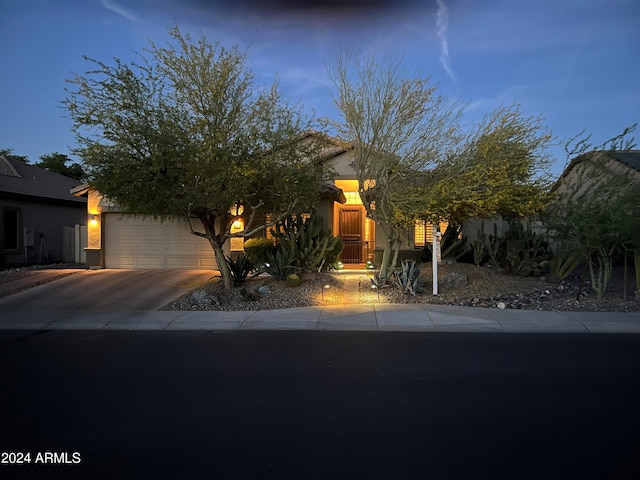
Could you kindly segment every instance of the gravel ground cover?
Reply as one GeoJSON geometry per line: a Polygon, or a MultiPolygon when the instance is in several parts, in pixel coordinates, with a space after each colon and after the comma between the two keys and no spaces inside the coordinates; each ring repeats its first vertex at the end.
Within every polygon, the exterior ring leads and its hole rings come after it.
{"type": "MultiPolygon", "coordinates": [[[[624,271],[621,266],[615,267],[610,285],[602,302],[597,302],[589,284],[588,273],[583,282],[581,268],[561,283],[548,283],[545,277],[522,277],[505,274],[496,268],[480,267],[465,263],[442,263],[438,267],[439,296],[432,295],[432,264],[423,264],[421,270],[425,278],[425,292],[413,296],[404,294],[394,286],[381,289],[379,293],[371,288],[371,272],[358,273],[359,281],[358,303],[415,303],[457,305],[490,308],[521,309],[549,311],[589,311],[640,312],[640,294],[635,291],[635,278],[632,266],[627,273],[627,293],[624,299],[624,271]]],[[[215,277],[164,306],[162,310],[258,310],[337,305],[345,302],[344,275],[333,273],[300,274],[301,284],[297,287],[287,287],[285,283],[263,275],[249,279],[244,285],[230,290],[223,290],[220,279],[215,277]]],[[[0,284],[32,276],[40,269],[82,268],[75,264],[55,264],[0,270],[0,284]]],[[[354,301],[351,294],[347,300],[354,301]]]]}
{"type": "MultiPolygon", "coordinates": [[[[635,279],[632,267],[627,275],[627,300],[623,299],[624,292],[623,271],[621,267],[615,268],[613,277],[603,302],[596,302],[595,293],[589,288],[588,274],[580,289],[582,269],[559,284],[547,282],[545,277],[523,277],[505,274],[494,268],[461,263],[439,265],[439,296],[433,296],[431,264],[424,264],[421,269],[425,277],[425,291],[415,296],[406,295],[393,286],[381,289],[379,293],[371,288],[370,273],[364,271],[359,275],[359,286],[358,303],[418,303],[456,305],[492,308],[521,309],[552,311],[598,311],[625,312],[640,311],[640,298],[634,293],[635,279]]],[[[344,296],[344,281],[342,275],[327,273],[301,275],[301,285],[297,287],[287,287],[284,282],[261,276],[248,280],[243,286],[228,290],[223,289],[220,280],[216,278],[200,286],[165,306],[163,310],[256,310],[335,305],[343,302],[344,296]]]]}

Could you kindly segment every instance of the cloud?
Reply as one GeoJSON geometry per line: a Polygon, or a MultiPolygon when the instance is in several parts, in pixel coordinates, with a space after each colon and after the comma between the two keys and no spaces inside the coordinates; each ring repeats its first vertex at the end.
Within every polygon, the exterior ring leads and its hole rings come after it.
{"type": "Polygon", "coordinates": [[[436,0],[438,5],[436,24],[437,32],[437,36],[440,41],[440,62],[447,73],[452,80],[456,82],[456,76],[451,65],[447,40],[446,36],[448,25],[448,10],[447,6],[443,0],[436,0]]]}
{"type": "Polygon", "coordinates": [[[101,3],[104,8],[117,14],[132,22],[137,23],[141,22],[137,15],[131,11],[119,5],[115,2],[111,0],[102,0],[101,3]]]}

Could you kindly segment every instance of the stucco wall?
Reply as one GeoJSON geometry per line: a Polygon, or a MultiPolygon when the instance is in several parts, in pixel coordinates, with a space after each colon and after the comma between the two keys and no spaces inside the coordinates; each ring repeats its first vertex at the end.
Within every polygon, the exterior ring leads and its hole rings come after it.
{"type": "Polygon", "coordinates": [[[13,265],[28,263],[41,263],[62,262],[64,250],[63,239],[65,226],[86,225],[86,205],[79,202],[77,206],[55,205],[50,205],[14,199],[0,199],[0,211],[5,207],[18,208],[20,212],[19,217],[19,253],[0,253],[0,264],[13,265]],[[32,228],[34,245],[26,248],[25,256],[24,227],[32,228]]]}

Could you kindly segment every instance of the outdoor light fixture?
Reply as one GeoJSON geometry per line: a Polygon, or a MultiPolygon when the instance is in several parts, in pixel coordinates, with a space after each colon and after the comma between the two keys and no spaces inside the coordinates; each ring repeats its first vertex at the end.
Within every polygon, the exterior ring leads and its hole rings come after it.
{"type": "Polygon", "coordinates": [[[327,291],[330,287],[330,285],[326,284],[327,285],[323,285],[322,290],[322,298],[324,301],[324,293],[326,289],[327,291]]]}
{"type": "Polygon", "coordinates": [[[371,288],[377,291],[378,300],[380,300],[380,296],[379,289],[376,285],[372,285],[371,288]]]}
{"type": "Polygon", "coordinates": [[[92,215],[90,218],[90,224],[92,225],[96,225],[98,222],[98,216],[96,215],[92,215]]]}
{"type": "Polygon", "coordinates": [[[244,205],[238,203],[234,205],[231,213],[235,216],[242,216],[244,212],[244,205]]]}

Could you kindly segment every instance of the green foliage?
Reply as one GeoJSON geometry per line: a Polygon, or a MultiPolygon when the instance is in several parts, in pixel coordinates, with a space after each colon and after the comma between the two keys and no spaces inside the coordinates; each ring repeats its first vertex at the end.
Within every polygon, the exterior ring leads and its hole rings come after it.
{"type": "Polygon", "coordinates": [[[248,257],[241,254],[235,261],[229,257],[226,257],[226,261],[229,267],[233,281],[233,286],[238,286],[244,283],[247,277],[251,272],[253,270],[253,266],[248,257]]]}
{"type": "Polygon", "coordinates": [[[58,152],[40,156],[40,162],[34,164],[34,166],[44,169],[48,171],[81,181],[85,180],[85,173],[81,165],[74,162],[67,155],[58,152]],[[66,164],[70,162],[70,166],[66,164]]]}
{"type": "Polygon", "coordinates": [[[611,276],[613,259],[619,253],[640,250],[640,185],[634,177],[633,169],[626,168],[612,157],[618,148],[630,149],[634,145],[624,137],[635,129],[635,124],[618,136],[605,142],[593,151],[585,152],[591,145],[588,137],[578,140],[573,150],[567,144],[566,149],[569,156],[577,154],[570,162],[555,187],[556,197],[545,213],[545,222],[552,236],[558,241],[565,243],[573,252],[587,261],[591,279],[591,286],[596,293],[597,300],[602,301],[611,276]]]}
{"type": "Polygon", "coordinates": [[[278,223],[272,233],[277,239],[278,249],[292,256],[295,260],[294,264],[301,270],[307,272],[316,272],[326,270],[334,266],[344,246],[343,242],[337,237],[332,236],[328,227],[324,222],[322,217],[318,216],[314,213],[305,219],[300,216],[290,216],[278,223]]]}
{"type": "Polygon", "coordinates": [[[551,279],[558,282],[563,280],[569,276],[584,260],[584,258],[575,252],[569,244],[565,243],[560,243],[553,254],[549,264],[551,279]]]}
{"type": "Polygon", "coordinates": [[[286,278],[285,283],[288,287],[298,287],[301,283],[300,277],[296,274],[292,273],[293,274],[289,274],[286,278]]]}
{"type": "Polygon", "coordinates": [[[133,213],[163,218],[199,219],[190,224],[194,234],[206,238],[212,246],[226,287],[231,289],[232,279],[225,260],[223,247],[232,236],[231,227],[237,216],[230,211],[239,206],[244,208],[245,230],[240,234],[248,238],[268,225],[262,221],[267,213],[279,216],[311,209],[318,201],[318,186],[324,174],[315,160],[318,146],[312,141],[301,141],[301,134],[311,127],[300,106],[293,106],[282,94],[276,82],[269,89],[257,85],[247,63],[247,54],[234,47],[227,49],[218,43],[209,43],[204,36],[194,39],[174,27],[169,30],[169,42],[161,47],[152,44],[140,54],[141,60],[128,63],[116,59],[110,64],[86,58],[92,65],[88,72],[70,79],[64,104],[68,111],[78,146],[75,152],[87,166],[90,185],[122,207],[133,213]]]}
{"type": "Polygon", "coordinates": [[[414,260],[406,259],[402,261],[400,270],[394,272],[394,279],[396,284],[401,291],[406,294],[410,294],[414,296],[424,290],[424,278],[420,272],[420,268],[414,260]]]}
{"type": "Polygon", "coordinates": [[[484,231],[484,221],[482,221],[481,226],[477,233],[476,239],[472,243],[472,245],[474,264],[479,267],[487,255],[487,237],[484,231]]]}
{"type": "Polygon", "coordinates": [[[291,252],[287,252],[279,249],[274,253],[267,253],[267,262],[259,268],[260,273],[264,272],[278,280],[285,280],[291,274],[299,271],[295,264],[296,258],[291,252]]]}
{"type": "Polygon", "coordinates": [[[490,235],[490,252],[499,266],[503,268],[506,272],[522,276],[539,275],[549,266],[549,261],[552,255],[548,241],[542,236],[535,233],[528,224],[526,228],[518,221],[510,220],[508,229],[503,237],[499,238],[495,235],[498,227],[494,227],[494,235],[490,235]]]}
{"type": "Polygon", "coordinates": [[[0,149],[0,155],[13,158],[14,159],[21,161],[27,164],[29,164],[29,160],[27,156],[17,155],[13,153],[13,149],[8,149],[4,148],[6,149],[0,149]]]}
{"type": "Polygon", "coordinates": [[[253,265],[263,265],[267,260],[267,253],[274,253],[275,247],[273,241],[267,238],[252,238],[244,241],[244,249],[245,253],[253,265]]]}
{"type": "Polygon", "coordinates": [[[369,277],[372,285],[378,289],[380,289],[389,286],[389,281],[391,280],[387,277],[378,272],[373,274],[374,275],[369,277]]]}
{"type": "Polygon", "coordinates": [[[379,269],[384,272],[393,267],[398,254],[404,229],[413,222],[403,215],[408,209],[407,178],[415,178],[417,172],[422,172],[442,160],[457,144],[461,138],[459,124],[462,108],[459,101],[435,94],[437,87],[428,77],[407,75],[398,59],[388,56],[381,58],[359,56],[344,50],[328,68],[329,77],[336,88],[335,103],[344,121],[331,123],[339,135],[350,144],[359,188],[359,193],[369,218],[374,219],[387,237],[379,269]]]}
{"type": "Polygon", "coordinates": [[[506,107],[500,107],[486,117],[478,127],[459,148],[458,152],[437,165],[423,176],[414,202],[415,218],[424,218],[434,214],[446,219],[451,223],[462,224],[470,218],[490,218],[497,215],[515,218],[534,215],[543,210],[548,203],[551,181],[549,147],[552,141],[552,136],[539,117],[524,117],[517,104],[506,107]]]}

